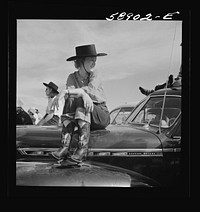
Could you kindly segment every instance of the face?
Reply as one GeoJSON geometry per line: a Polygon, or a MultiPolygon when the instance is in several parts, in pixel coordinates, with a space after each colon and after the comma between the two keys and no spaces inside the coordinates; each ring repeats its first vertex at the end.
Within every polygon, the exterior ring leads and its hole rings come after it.
{"type": "Polygon", "coordinates": [[[47,97],[48,96],[49,97],[51,93],[51,88],[47,87],[46,86],[45,92],[47,97]]]}
{"type": "Polygon", "coordinates": [[[92,72],[92,70],[95,66],[96,64],[96,57],[86,57],[84,61],[84,64],[85,68],[88,72],[92,72]]]}

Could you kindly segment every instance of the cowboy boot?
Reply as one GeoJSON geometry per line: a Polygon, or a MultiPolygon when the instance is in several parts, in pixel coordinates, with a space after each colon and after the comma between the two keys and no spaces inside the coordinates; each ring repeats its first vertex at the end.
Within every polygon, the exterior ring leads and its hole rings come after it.
{"type": "Polygon", "coordinates": [[[173,75],[170,75],[168,78],[167,87],[171,87],[173,83],[173,75]]]}
{"type": "Polygon", "coordinates": [[[142,94],[146,95],[146,96],[155,91],[153,90],[148,90],[141,87],[139,87],[139,91],[140,90],[142,94]]]}
{"type": "Polygon", "coordinates": [[[62,133],[61,138],[61,143],[63,144],[62,147],[60,147],[57,151],[53,152],[50,153],[50,157],[51,156],[57,160],[59,160],[63,159],[69,155],[69,148],[72,136],[73,136],[73,134],[75,126],[75,122],[73,122],[71,121],[66,127],[63,125],[62,133]]]}
{"type": "Polygon", "coordinates": [[[81,162],[82,162],[83,157],[87,155],[88,143],[89,143],[90,131],[90,123],[85,123],[81,128],[79,125],[79,139],[78,146],[75,152],[69,159],[71,162],[76,162],[74,163],[81,162]]]}

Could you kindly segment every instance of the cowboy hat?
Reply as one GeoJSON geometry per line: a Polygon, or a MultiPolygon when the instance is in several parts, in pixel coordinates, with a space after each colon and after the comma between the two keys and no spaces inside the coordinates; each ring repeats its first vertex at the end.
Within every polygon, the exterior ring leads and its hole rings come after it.
{"type": "Polygon", "coordinates": [[[91,45],[84,45],[75,47],[76,52],[76,56],[69,57],[69,58],[65,60],[67,61],[73,61],[77,59],[78,58],[85,57],[100,56],[105,56],[108,54],[104,53],[98,53],[97,54],[96,49],[94,44],[89,44],[91,45]]]}
{"type": "Polygon", "coordinates": [[[43,83],[44,85],[48,87],[53,89],[56,93],[60,93],[56,90],[58,90],[58,86],[52,82],[47,83],[49,84],[45,83],[43,83]]]}

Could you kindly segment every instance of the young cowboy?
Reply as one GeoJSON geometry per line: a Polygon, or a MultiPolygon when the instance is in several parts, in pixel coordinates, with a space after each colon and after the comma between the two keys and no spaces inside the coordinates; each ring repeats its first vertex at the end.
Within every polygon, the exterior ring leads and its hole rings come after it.
{"type": "Polygon", "coordinates": [[[54,100],[59,93],[58,90],[58,86],[52,82],[47,83],[43,83],[46,87],[45,93],[46,91],[46,95],[48,98],[48,104],[46,109],[46,113],[42,119],[37,123],[38,126],[42,126],[57,125],[59,124],[60,115],[61,116],[64,103],[63,99],[62,101],[61,99],[59,103],[60,105],[59,109],[52,107],[52,104],[54,100]]]}
{"type": "Polygon", "coordinates": [[[74,65],[77,70],[68,76],[65,90],[61,91],[54,101],[54,106],[59,106],[58,100],[65,98],[65,105],[63,110],[63,114],[61,120],[63,124],[61,140],[62,144],[62,147],[56,151],[49,154],[56,159],[59,160],[67,157],[67,160],[72,163],[81,162],[84,156],[86,156],[90,134],[90,130],[105,129],[110,122],[110,117],[109,112],[106,105],[106,99],[104,91],[101,80],[98,74],[94,69],[96,63],[97,57],[108,55],[104,53],[97,53],[94,43],[90,45],[76,46],[76,56],[73,56],[67,59],[67,61],[74,61],[74,65]],[[77,148],[73,155],[70,154],[69,148],[70,144],[73,134],[75,126],[79,127],[78,128],[79,139],[77,148]]]}

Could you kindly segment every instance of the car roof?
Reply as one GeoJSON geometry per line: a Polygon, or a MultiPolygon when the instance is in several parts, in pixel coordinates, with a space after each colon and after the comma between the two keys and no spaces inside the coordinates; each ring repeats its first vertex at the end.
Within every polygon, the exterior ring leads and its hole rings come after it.
{"type": "Polygon", "coordinates": [[[138,104],[136,103],[128,103],[130,104],[125,104],[119,105],[111,110],[111,111],[122,108],[133,108],[138,104]]]}
{"type": "Polygon", "coordinates": [[[171,87],[173,88],[162,89],[155,91],[154,92],[150,94],[150,96],[163,95],[165,94],[165,90],[166,91],[166,95],[176,95],[181,96],[181,88],[179,87],[171,87]]]}

